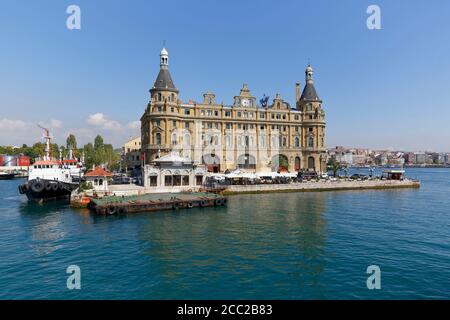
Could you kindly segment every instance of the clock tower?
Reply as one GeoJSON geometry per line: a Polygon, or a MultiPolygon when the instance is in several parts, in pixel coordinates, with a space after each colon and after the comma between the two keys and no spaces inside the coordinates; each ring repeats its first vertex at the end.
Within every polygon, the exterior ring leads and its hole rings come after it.
{"type": "Polygon", "coordinates": [[[256,98],[250,94],[250,91],[247,84],[243,84],[243,86],[241,90],[239,95],[234,97],[234,104],[232,104],[236,107],[249,108],[256,108],[256,98]]]}

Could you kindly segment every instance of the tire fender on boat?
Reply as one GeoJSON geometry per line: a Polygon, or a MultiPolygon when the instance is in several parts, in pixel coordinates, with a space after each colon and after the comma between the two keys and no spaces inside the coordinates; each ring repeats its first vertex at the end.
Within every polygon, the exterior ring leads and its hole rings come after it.
{"type": "Polygon", "coordinates": [[[175,202],[172,204],[172,208],[175,209],[179,209],[180,205],[180,203],[176,202],[175,202]]]}
{"type": "Polygon", "coordinates": [[[43,182],[41,181],[34,181],[31,186],[31,190],[36,193],[39,193],[43,191],[45,186],[43,182]]]}
{"type": "Polygon", "coordinates": [[[117,209],[116,207],[111,205],[112,206],[109,206],[106,210],[107,214],[112,215],[116,214],[117,213],[117,209]]]}
{"type": "Polygon", "coordinates": [[[224,203],[223,199],[221,198],[217,199],[214,201],[214,202],[216,206],[222,206],[224,203]]]}
{"type": "Polygon", "coordinates": [[[52,184],[48,181],[46,181],[45,184],[45,190],[49,191],[52,190],[52,184]]]}
{"type": "Polygon", "coordinates": [[[117,210],[118,214],[127,214],[128,212],[127,208],[123,207],[119,207],[117,210]]]}

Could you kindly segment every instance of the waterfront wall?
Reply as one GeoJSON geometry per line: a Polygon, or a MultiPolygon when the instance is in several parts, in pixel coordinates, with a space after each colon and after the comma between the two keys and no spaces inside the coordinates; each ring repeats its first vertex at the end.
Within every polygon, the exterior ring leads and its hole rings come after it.
{"type": "Polygon", "coordinates": [[[259,193],[288,192],[302,192],[325,191],[354,190],[377,189],[408,188],[420,188],[420,182],[413,180],[374,180],[370,181],[366,180],[367,181],[339,181],[333,182],[329,181],[309,182],[287,184],[267,185],[234,185],[227,187],[223,194],[259,193]]]}
{"type": "MultiPolygon", "coordinates": [[[[247,193],[263,193],[286,192],[307,192],[328,191],[351,190],[383,189],[404,188],[420,188],[420,182],[413,180],[375,180],[371,181],[337,181],[333,182],[329,181],[315,181],[298,183],[284,184],[238,185],[227,186],[223,193],[227,195],[247,193]]],[[[199,192],[199,188],[195,187],[188,188],[184,187],[175,187],[147,188],[140,186],[129,184],[131,185],[110,185],[107,192],[95,192],[99,196],[109,195],[124,196],[139,195],[155,193],[179,193],[185,191],[199,192]]],[[[82,193],[86,196],[93,196],[93,191],[91,190],[82,193]]]]}

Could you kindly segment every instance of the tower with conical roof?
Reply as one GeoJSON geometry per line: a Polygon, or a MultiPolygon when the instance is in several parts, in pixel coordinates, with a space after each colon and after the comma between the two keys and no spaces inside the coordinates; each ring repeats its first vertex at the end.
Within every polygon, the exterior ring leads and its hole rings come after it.
{"type": "Polygon", "coordinates": [[[169,71],[169,55],[167,49],[163,48],[160,53],[160,70],[152,88],[150,89],[151,97],[152,101],[159,102],[165,101],[170,102],[176,102],[178,93],[178,91],[175,86],[169,71]]]}
{"type": "Polygon", "coordinates": [[[326,172],[326,159],[325,136],[325,113],[322,107],[322,100],[320,99],[314,86],[313,69],[309,64],[305,70],[305,86],[299,99],[297,102],[297,109],[301,112],[302,122],[302,135],[303,157],[303,168],[316,171],[326,172]]]}
{"type": "Polygon", "coordinates": [[[160,69],[152,88],[149,90],[150,94],[150,100],[144,113],[141,119],[141,126],[142,152],[144,155],[144,161],[147,163],[152,160],[155,156],[161,152],[167,152],[169,147],[171,137],[169,133],[171,124],[167,118],[166,114],[177,114],[178,106],[178,91],[173,82],[169,69],[169,53],[164,46],[160,52],[160,69]]]}

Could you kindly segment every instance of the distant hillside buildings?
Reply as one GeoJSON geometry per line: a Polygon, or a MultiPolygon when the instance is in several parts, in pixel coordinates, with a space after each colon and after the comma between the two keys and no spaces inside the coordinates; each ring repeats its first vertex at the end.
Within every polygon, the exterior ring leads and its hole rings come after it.
{"type": "Polygon", "coordinates": [[[351,166],[419,166],[446,165],[450,164],[449,157],[449,153],[423,152],[407,152],[387,150],[376,150],[352,148],[345,148],[340,146],[333,149],[329,149],[328,152],[329,156],[344,165],[351,166]]]}

